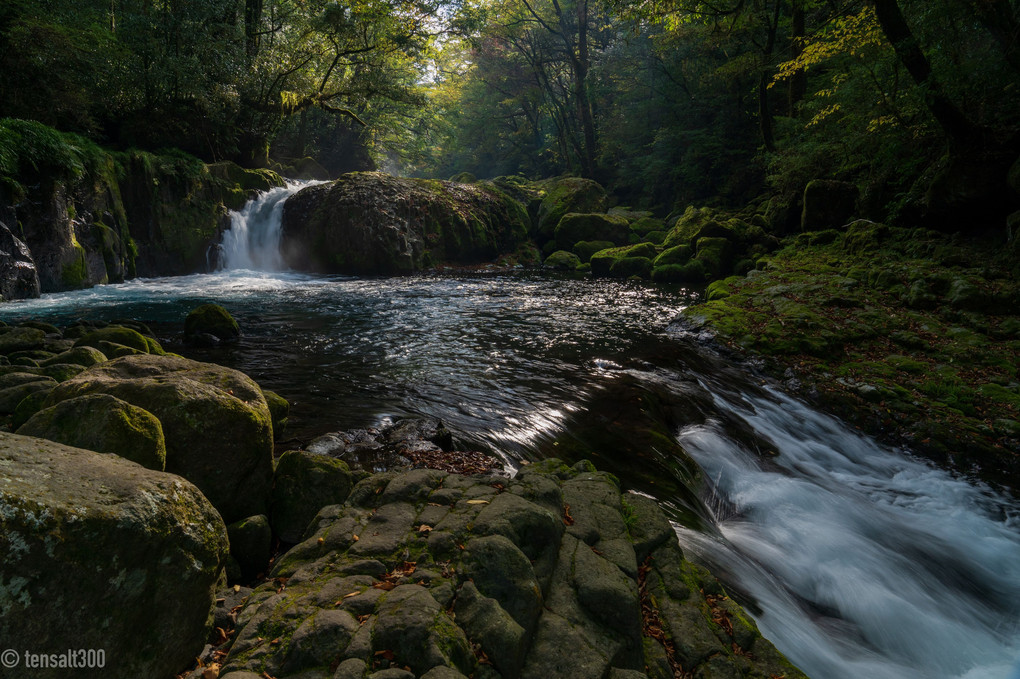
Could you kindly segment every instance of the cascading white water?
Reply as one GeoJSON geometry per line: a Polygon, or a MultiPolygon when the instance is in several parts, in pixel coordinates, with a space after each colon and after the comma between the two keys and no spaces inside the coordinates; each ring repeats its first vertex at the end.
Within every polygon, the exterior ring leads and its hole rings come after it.
{"type": "Polygon", "coordinates": [[[718,406],[746,421],[760,436],[772,442],[779,455],[766,462],[727,435],[714,422],[683,428],[678,438],[714,483],[720,537],[677,528],[683,546],[728,573],[732,582],[762,608],[757,620],[764,633],[810,676],[819,679],[1006,679],[1020,651],[1020,516],[992,493],[861,437],[837,421],[779,393],[723,396],[715,389],[718,406]]]}
{"type": "Polygon", "coordinates": [[[219,268],[231,270],[280,271],[285,268],[280,251],[281,229],[283,206],[287,199],[302,189],[316,182],[289,181],[285,187],[276,187],[247,202],[241,210],[230,212],[231,226],[223,234],[219,248],[219,268]]]}

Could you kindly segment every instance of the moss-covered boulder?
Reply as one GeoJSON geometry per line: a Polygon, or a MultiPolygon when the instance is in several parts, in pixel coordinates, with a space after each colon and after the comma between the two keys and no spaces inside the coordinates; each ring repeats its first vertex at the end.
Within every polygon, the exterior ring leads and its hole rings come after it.
{"type": "Polygon", "coordinates": [[[685,264],[692,258],[694,251],[692,247],[688,245],[678,245],[664,250],[652,261],[655,267],[670,265],[678,265],[685,264]]]}
{"type": "MultiPolygon", "coordinates": [[[[604,211],[607,203],[606,191],[601,185],[591,180],[580,178],[564,178],[556,181],[548,187],[539,207],[533,236],[540,245],[555,238],[555,230],[563,216],[569,213],[594,213],[604,211]]],[[[574,242],[584,239],[578,238],[574,242]]],[[[571,243],[565,247],[570,248],[571,243]]]]}
{"type": "Polygon", "coordinates": [[[74,347],[93,347],[108,356],[112,356],[109,351],[102,351],[108,349],[113,345],[130,348],[139,353],[150,353],[150,342],[139,332],[131,328],[116,325],[96,329],[75,341],[74,347]]]}
{"type": "Polygon", "coordinates": [[[803,675],[778,653],[710,575],[685,561],[670,523],[651,499],[622,493],[615,479],[584,462],[571,466],[552,460],[523,468],[515,478],[459,475],[428,469],[377,474],[360,481],[344,504],[324,508],[310,525],[304,541],[282,556],[270,575],[278,579],[257,587],[238,616],[238,633],[221,670],[224,677],[412,676],[597,677],[642,676],[648,667],[656,667],[656,676],[719,676],[802,679],[803,675]],[[655,615],[657,633],[646,637],[645,616],[655,615]]]}
{"type": "Polygon", "coordinates": [[[703,285],[706,281],[707,273],[704,262],[698,259],[693,259],[683,263],[670,263],[653,266],[652,275],[652,280],[656,282],[669,283],[683,283],[698,286],[703,285]]]}
{"type": "Polygon", "coordinates": [[[44,375],[25,372],[15,372],[0,376],[0,415],[6,415],[13,414],[23,399],[35,393],[49,390],[55,387],[57,383],[53,378],[44,375]]]}
{"type": "Polygon", "coordinates": [[[615,278],[629,278],[633,277],[649,279],[653,268],[651,259],[647,257],[624,257],[614,261],[610,267],[609,276],[615,278]]]}
{"type": "Polygon", "coordinates": [[[696,243],[696,251],[695,258],[704,264],[705,270],[710,277],[715,278],[721,277],[729,273],[734,249],[731,241],[725,238],[717,237],[702,237],[696,243]]]}
{"type": "Polygon", "coordinates": [[[266,572],[272,553],[272,532],[267,515],[258,515],[240,520],[227,526],[227,530],[230,546],[230,555],[236,564],[241,578],[248,580],[266,572]]]}
{"type": "Polygon", "coordinates": [[[657,256],[658,251],[655,245],[648,243],[641,243],[634,245],[607,249],[594,254],[590,260],[593,276],[600,277],[607,277],[611,275],[612,268],[617,261],[627,258],[649,258],[649,269],[653,258],[657,256]]]}
{"type": "Polygon", "coordinates": [[[288,266],[301,271],[368,275],[409,273],[445,264],[462,265],[492,262],[502,255],[514,253],[526,239],[529,220],[526,207],[491,183],[464,184],[433,180],[399,178],[375,172],[357,172],[344,175],[334,182],[306,188],[288,200],[284,208],[281,248],[284,260],[288,266]]]}
{"type": "Polygon", "coordinates": [[[572,212],[564,215],[555,227],[554,236],[557,246],[562,250],[568,250],[580,241],[608,241],[615,245],[621,245],[626,244],[630,233],[628,223],[625,218],[605,214],[572,212]]]}
{"type": "Polygon", "coordinates": [[[804,191],[801,224],[802,231],[816,231],[841,227],[849,222],[854,214],[859,193],[856,185],[848,182],[832,180],[813,180],[807,184],[804,191]]]}
{"type": "Polygon", "coordinates": [[[615,243],[608,241],[581,241],[574,244],[572,250],[578,257],[582,263],[586,263],[590,262],[591,257],[598,252],[614,247],[615,243]]]}
{"type": "Polygon", "coordinates": [[[263,389],[263,394],[268,406],[271,415],[274,437],[279,439],[287,425],[290,405],[288,401],[278,394],[270,390],[263,389]]]}
{"type": "Polygon", "coordinates": [[[660,231],[669,232],[664,221],[650,216],[646,216],[630,223],[630,230],[640,236],[644,237],[653,232],[660,231]]]}
{"type": "Polygon", "coordinates": [[[697,208],[690,205],[677,219],[671,227],[663,244],[666,249],[683,244],[690,244],[703,228],[719,225],[715,212],[709,208],[697,208]]]}
{"type": "Polygon", "coordinates": [[[279,460],[275,471],[271,505],[271,524],[278,537],[284,542],[293,543],[299,542],[310,522],[323,507],[344,502],[349,494],[353,484],[351,472],[345,462],[328,456],[304,451],[288,451],[279,460]]]}
{"type": "MultiPolygon", "coordinates": [[[[226,529],[216,510],[194,486],[179,477],[147,469],[118,457],[74,448],[40,439],[0,432],[0,554],[0,635],[8,647],[44,653],[64,653],[70,646],[105,651],[105,670],[77,672],[82,676],[173,677],[201,651],[207,639],[215,595],[227,553],[226,529]]],[[[68,668],[28,669],[26,673],[43,679],[68,677],[68,668]]]]}
{"type": "Polygon", "coordinates": [[[216,304],[204,304],[190,311],[185,319],[184,330],[186,342],[194,342],[203,336],[211,336],[220,342],[235,342],[239,340],[241,332],[239,324],[223,306],[216,304]]]}
{"type": "Polygon", "coordinates": [[[44,331],[35,328],[27,327],[0,327],[0,354],[7,355],[19,351],[40,349],[46,340],[44,331]]]}
{"type": "Polygon", "coordinates": [[[66,351],[44,360],[40,362],[40,366],[45,366],[61,364],[73,364],[82,366],[87,368],[106,361],[108,357],[98,349],[92,346],[83,345],[74,347],[66,351]]]}
{"type": "Polygon", "coordinates": [[[47,439],[70,446],[98,452],[114,454],[153,470],[164,471],[166,452],[162,427],[158,419],[149,412],[107,394],[91,394],[64,401],[38,411],[17,430],[18,434],[47,439]]]}
{"type": "Polygon", "coordinates": [[[112,360],[95,366],[56,387],[46,402],[50,405],[88,394],[109,394],[149,412],[161,422],[166,446],[166,470],[183,476],[200,488],[228,522],[254,515],[266,513],[272,481],[272,428],[269,410],[260,387],[244,374],[224,367],[171,356],[135,355],[112,360]]]}
{"type": "Polygon", "coordinates": [[[563,250],[558,250],[547,257],[544,263],[544,267],[560,270],[565,270],[574,271],[581,263],[580,258],[574,253],[563,250]]]}

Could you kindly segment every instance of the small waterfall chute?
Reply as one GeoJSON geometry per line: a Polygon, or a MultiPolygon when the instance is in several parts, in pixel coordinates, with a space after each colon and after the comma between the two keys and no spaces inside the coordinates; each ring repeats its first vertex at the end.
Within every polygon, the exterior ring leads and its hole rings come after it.
{"type": "Polygon", "coordinates": [[[239,210],[230,212],[231,225],[223,234],[217,249],[215,260],[217,268],[230,270],[281,271],[285,269],[280,248],[282,229],[283,206],[287,199],[305,187],[322,182],[288,181],[285,187],[276,187],[260,194],[248,202],[239,210]]]}

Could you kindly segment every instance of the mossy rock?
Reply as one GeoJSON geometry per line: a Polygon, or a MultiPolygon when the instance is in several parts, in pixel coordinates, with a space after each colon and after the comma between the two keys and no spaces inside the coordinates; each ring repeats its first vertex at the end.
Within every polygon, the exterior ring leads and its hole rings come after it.
{"type": "Polygon", "coordinates": [[[106,361],[108,357],[98,349],[92,346],[83,345],[81,346],[76,346],[71,349],[40,362],[40,366],[45,366],[57,364],[74,364],[83,366],[87,368],[106,361]]]}
{"type": "Polygon", "coordinates": [[[695,258],[704,263],[706,273],[713,278],[721,277],[729,273],[732,261],[733,245],[729,240],[719,237],[703,237],[697,241],[695,258]]]}
{"type": "Polygon", "coordinates": [[[107,394],[92,394],[66,400],[38,411],[18,429],[18,434],[47,439],[73,447],[113,454],[138,463],[147,468],[163,471],[165,467],[166,449],[162,427],[158,419],[147,411],[107,394]]]}
{"type": "Polygon", "coordinates": [[[646,279],[650,278],[652,270],[652,260],[647,257],[623,257],[612,262],[609,272],[610,277],[617,278],[629,278],[634,277],[646,279]]]}
{"type": "Polygon", "coordinates": [[[558,250],[549,256],[544,263],[544,267],[560,270],[575,270],[581,263],[579,257],[573,253],[562,250],[558,250]]]}
{"type": "Polygon", "coordinates": [[[690,244],[699,231],[709,222],[716,223],[716,213],[709,208],[696,208],[690,205],[670,229],[663,243],[664,247],[668,248],[684,244],[690,244]]]}
{"type": "Polygon", "coordinates": [[[288,451],[281,456],[276,466],[271,504],[271,523],[275,533],[283,542],[298,543],[310,523],[322,507],[345,502],[351,490],[353,477],[346,463],[332,457],[301,451],[288,451]]]}
{"type": "Polygon", "coordinates": [[[257,515],[232,523],[226,527],[230,545],[230,554],[240,567],[241,577],[245,579],[250,579],[266,572],[271,557],[272,539],[272,533],[268,517],[264,515],[257,515]]]}
{"type": "Polygon", "coordinates": [[[58,327],[42,321],[32,320],[24,321],[18,324],[18,327],[33,328],[43,331],[46,335],[54,335],[61,336],[62,334],[58,327]]]}
{"type": "Polygon", "coordinates": [[[39,329],[30,327],[6,327],[0,329],[0,354],[7,355],[19,351],[39,349],[46,340],[46,333],[39,329]]]}
{"type": "Polygon", "coordinates": [[[582,263],[588,263],[593,255],[598,252],[604,250],[614,247],[615,243],[608,241],[581,241],[574,244],[572,250],[578,257],[582,263]]]}
{"type": "Polygon", "coordinates": [[[248,516],[266,513],[272,481],[272,461],[273,443],[271,417],[262,391],[256,383],[240,372],[223,367],[172,356],[155,356],[146,354],[123,357],[97,365],[57,386],[50,395],[46,405],[55,405],[63,401],[89,394],[108,394],[152,413],[162,424],[166,448],[166,470],[184,477],[199,487],[226,520],[232,522],[248,516]]]}
{"type": "Polygon", "coordinates": [[[658,245],[662,244],[667,236],[667,232],[663,231],[653,231],[648,233],[643,237],[641,242],[647,242],[658,245]]]}
{"type": "Polygon", "coordinates": [[[590,263],[592,268],[592,274],[597,277],[606,277],[611,275],[611,270],[615,261],[626,258],[645,258],[652,259],[657,255],[658,249],[651,243],[642,243],[634,245],[612,248],[600,251],[591,257],[590,263]]]}
{"type": "MultiPolygon", "coordinates": [[[[113,455],[105,455],[36,438],[0,432],[0,459],[4,460],[3,529],[0,533],[0,582],[4,583],[0,636],[12,648],[30,648],[44,639],[73,639],[76,648],[105,649],[106,669],[77,671],[82,676],[171,677],[193,663],[207,641],[216,591],[227,555],[227,538],[224,523],[207,499],[193,485],[176,476],[150,470],[113,455]],[[159,625],[152,625],[153,611],[158,611],[159,625]]],[[[26,671],[27,676],[63,677],[77,673],[66,669],[26,671]]]]}
{"type": "Polygon", "coordinates": [[[848,225],[844,234],[842,242],[843,247],[849,254],[860,254],[879,250],[891,235],[891,230],[886,226],[882,224],[865,220],[857,220],[848,225]]]}
{"type": "Polygon", "coordinates": [[[695,285],[703,285],[706,280],[707,273],[704,262],[698,259],[693,259],[684,264],[666,264],[653,267],[652,280],[656,282],[671,283],[685,283],[695,285]]]}
{"type": "Polygon", "coordinates": [[[817,231],[841,227],[851,220],[854,213],[859,194],[857,186],[848,182],[832,180],[811,180],[805,187],[802,204],[801,227],[802,231],[817,231]]]}
{"type": "Polygon", "coordinates": [[[653,266],[658,267],[669,265],[679,265],[686,264],[692,257],[694,253],[694,248],[687,244],[670,247],[664,250],[653,261],[653,266]]]}
{"type": "Polygon", "coordinates": [[[648,215],[630,223],[630,230],[644,237],[653,232],[660,231],[664,233],[668,232],[664,220],[653,218],[648,215]]]}
{"type": "Polygon", "coordinates": [[[743,281],[743,277],[737,276],[732,276],[725,279],[712,282],[706,289],[706,299],[710,301],[718,299],[723,299],[730,296],[733,291],[733,287],[743,281]]]}
{"type": "Polygon", "coordinates": [[[556,226],[554,235],[558,248],[562,250],[569,250],[576,243],[583,241],[608,241],[616,245],[626,244],[630,233],[629,226],[625,218],[596,213],[576,213],[572,212],[564,215],[556,226]]]}
{"type": "Polygon", "coordinates": [[[185,340],[192,341],[200,335],[212,335],[222,342],[235,342],[239,340],[241,332],[237,322],[224,307],[217,304],[204,304],[192,310],[185,319],[185,340]]]}
{"type": "MultiPolygon", "coordinates": [[[[556,181],[546,192],[539,207],[534,235],[537,242],[544,243],[555,238],[555,230],[563,216],[569,213],[588,213],[599,212],[605,209],[607,200],[605,189],[593,180],[578,178],[567,178],[556,181]]],[[[565,247],[570,247],[571,243],[565,247]]]]}
{"type": "Polygon", "coordinates": [[[92,347],[99,350],[108,357],[114,357],[118,355],[123,355],[123,351],[118,349],[114,355],[110,351],[104,349],[104,344],[109,349],[114,345],[118,345],[129,348],[139,353],[148,354],[150,345],[145,337],[135,330],[122,326],[107,326],[109,327],[94,330],[76,341],[73,347],[92,347]]]}
{"type": "Polygon", "coordinates": [[[267,403],[272,421],[274,434],[275,438],[279,438],[285,429],[289,413],[289,402],[277,393],[270,390],[263,389],[262,391],[267,403]]]}
{"type": "Polygon", "coordinates": [[[469,184],[473,184],[478,181],[475,175],[469,172],[461,172],[450,177],[450,182],[469,184]]]}

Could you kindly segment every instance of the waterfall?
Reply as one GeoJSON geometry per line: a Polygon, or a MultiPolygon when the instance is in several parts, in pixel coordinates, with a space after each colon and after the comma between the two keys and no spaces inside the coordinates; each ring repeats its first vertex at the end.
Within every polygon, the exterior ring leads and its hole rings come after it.
{"type": "Polygon", "coordinates": [[[223,234],[218,249],[217,264],[219,268],[231,270],[280,271],[285,268],[280,251],[281,230],[283,206],[288,198],[304,188],[318,182],[300,181],[288,181],[286,186],[273,188],[248,201],[240,211],[230,211],[231,226],[223,234]]]}

